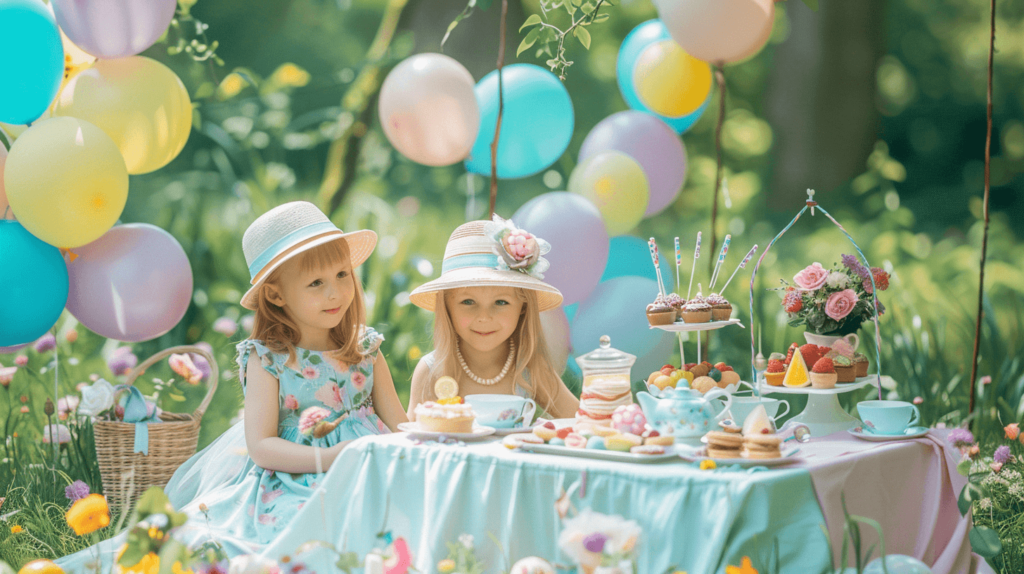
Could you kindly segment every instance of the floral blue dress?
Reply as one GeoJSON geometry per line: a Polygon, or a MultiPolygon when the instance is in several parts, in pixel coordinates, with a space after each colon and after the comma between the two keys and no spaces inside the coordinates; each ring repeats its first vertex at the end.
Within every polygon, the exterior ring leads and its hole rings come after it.
{"type": "MultiPolygon", "coordinates": [[[[247,455],[244,433],[244,421],[240,421],[180,467],[164,489],[174,507],[188,514],[190,520],[175,533],[176,538],[191,546],[197,546],[211,539],[221,543],[229,556],[259,552],[264,546],[293,526],[291,520],[311,496],[324,474],[294,474],[259,468],[247,455]]],[[[362,361],[352,365],[338,361],[332,353],[297,349],[295,360],[289,361],[288,355],[275,353],[258,341],[246,340],[237,344],[239,373],[244,391],[247,362],[256,357],[264,368],[279,381],[279,437],[295,443],[310,446],[329,447],[344,441],[391,432],[374,413],[371,396],[373,385],[373,367],[383,336],[368,327],[361,338],[362,361]],[[338,424],[333,430],[321,438],[313,438],[311,420],[338,424]]],[[[57,561],[68,572],[82,571],[96,556],[96,549],[91,548],[57,561]]],[[[99,545],[101,558],[106,566],[124,541],[123,533],[99,545]]]]}

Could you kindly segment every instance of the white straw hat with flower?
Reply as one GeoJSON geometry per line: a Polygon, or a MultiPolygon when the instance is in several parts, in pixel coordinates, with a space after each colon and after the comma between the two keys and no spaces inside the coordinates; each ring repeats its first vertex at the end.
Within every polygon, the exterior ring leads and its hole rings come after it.
{"type": "Polygon", "coordinates": [[[505,220],[495,215],[491,221],[474,221],[463,224],[454,230],[446,246],[440,277],[417,288],[410,295],[411,302],[427,311],[434,311],[437,292],[449,289],[501,286],[532,290],[537,292],[540,312],[560,306],[563,298],[558,289],[542,281],[544,273],[551,265],[543,256],[552,248],[546,241],[516,227],[511,220],[505,220]]]}
{"type": "Polygon", "coordinates": [[[374,249],[377,239],[376,233],[370,230],[362,230],[346,233],[341,230],[322,212],[312,203],[299,201],[280,205],[263,214],[250,225],[243,237],[243,250],[251,277],[251,287],[242,298],[241,305],[249,310],[256,310],[258,290],[275,269],[294,256],[318,246],[341,239],[347,242],[352,268],[356,268],[368,258],[374,249]]]}

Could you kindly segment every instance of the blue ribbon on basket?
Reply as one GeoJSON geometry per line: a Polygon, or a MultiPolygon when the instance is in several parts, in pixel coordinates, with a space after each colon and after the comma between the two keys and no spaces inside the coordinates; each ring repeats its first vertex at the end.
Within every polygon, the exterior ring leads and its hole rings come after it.
{"type": "Polygon", "coordinates": [[[156,416],[155,407],[151,416],[146,401],[142,393],[137,388],[129,386],[123,389],[127,394],[120,399],[119,403],[124,409],[123,421],[129,423],[135,423],[135,435],[133,452],[149,455],[149,437],[148,424],[152,422],[161,422],[156,416]]]}

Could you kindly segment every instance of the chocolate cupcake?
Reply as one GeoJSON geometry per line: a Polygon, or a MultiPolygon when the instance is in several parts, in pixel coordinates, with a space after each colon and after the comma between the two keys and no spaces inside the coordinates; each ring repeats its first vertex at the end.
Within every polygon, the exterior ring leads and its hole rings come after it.
{"type": "Polygon", "coordinates": [[[850,358],[838,354],[831,357],[833,361],[836,374],[837,374],[837,383],[850,383],[855,382],[856,376],[856,368],[853,362],[850,358]]]}
{"type": "Polygon", "coordinates": [[[682,307],[682,318],[685,323],[705,323],[710,321],[712,316],[712,306],[702,300],[694,299],[682,307]]]}
{"type": "Polygon", "coordinates": [[[712,293],[707,297],[706,301],[712,308],[712,321],[726,321],[731,318],[732,308],[731,304],[722,296],[716,293],[712,293]]]}
{"type": "Polygon", "coordinates": [[[666,298],[659,294],[653,303],[648,305],[646,309],[647,317],[651,326],[672,324],[676,319],[676,310],[667,302],[666,298]]]}
{"type": "Polygon", "coordinates": [[[856,377],[865,377],[868,375],[869,361],[866,355],[859,353],[854,354],[853,362],[856,372],[856,377]]]}

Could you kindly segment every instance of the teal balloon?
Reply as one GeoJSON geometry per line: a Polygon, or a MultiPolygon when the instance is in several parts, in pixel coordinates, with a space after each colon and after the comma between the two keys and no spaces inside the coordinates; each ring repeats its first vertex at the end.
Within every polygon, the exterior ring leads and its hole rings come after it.
{"type": "Polygon", "coordinates": [[[633,82],[634,72],[637,61],[643,51],[652,44],[664,40],[672,39],[667,29],[659,19],[653,19],[643,23],[634,28],[626,37],[620,46],[617,62],[617,80],[620,91],[627,105],[632,109],[649,113],[661,119],[678,133],[683,133],[692,127],[702,115],[710,103],[713,90],[709,94],[707,98],[698,109],[689,114],[674,118],[664,116],[657,114],[644,105],[636,91],[633,82]]]}
{"type": "MultiPolygon", "coordinates": [[[[631,276],[645,277],[656,282],[657,278],[647,241],[633,236],[618,236],[611,239],[608,260],[603,274],[600,280],[602,282],[618,277],[631,276]]],[[[665,289],[669,292],[675,292],[675,283],[674,262],[670,263],[674,258],[674,245],[669,244],[666,251],[660,253],[659,265],[664,283],[665,289]]],[[[688,267],[685,272],[689,272],[688,267]]]]}
{"type": "Polygon", "coordinates": [[[0,347],[12,346],[36,340],[50,329],[57,321],[67,302],[69,290],[69,276],[63,257],[57,248],[43,242],[32,235],[18,222],[9,220],[0,220],[0,265],[4,278],[0,283],[0,347]]]}
{"type": "Polygon", "coordinates": [[[53,15],[40,0],[0,0],[0,80],[0,122],[15,124],[26,124],[39,118],[55,98],[62,82],[64,70],[64,56],[61,38],[53,15]]]}
{"type": "Polygon", "coordinates": [[[646,315],[646,305],[652,302],[658,294],[657,283],[651,279],[635,276],[623,276],[599,283],[587,299],[580,304],[570,328],[573,351],[577,356],[598,348],[601,336],[610,335],[612,347],[640,357],[646,355],[661,342],[664,331],[650,328],[646,315]]]}
{"type": "MultiPolygon", "coordinates": [[[[551,72],[531,64],[514,64],[502,68],[504,105],[497,157],[497,176],[503,179],[521,178],[536,174],[550,166],[563,155],[571,139],[574,126],[574,113],[571,100],[563,83],[551,72]]],[[[471,172],[486,175],[491,173],[491,144],[494,138],[499,107],[498,86],[498,73],[496,69],[487,75],[476,85],[475,92],[481,115],[479,132],[466,163],[466,169],[471,172]]]]}

